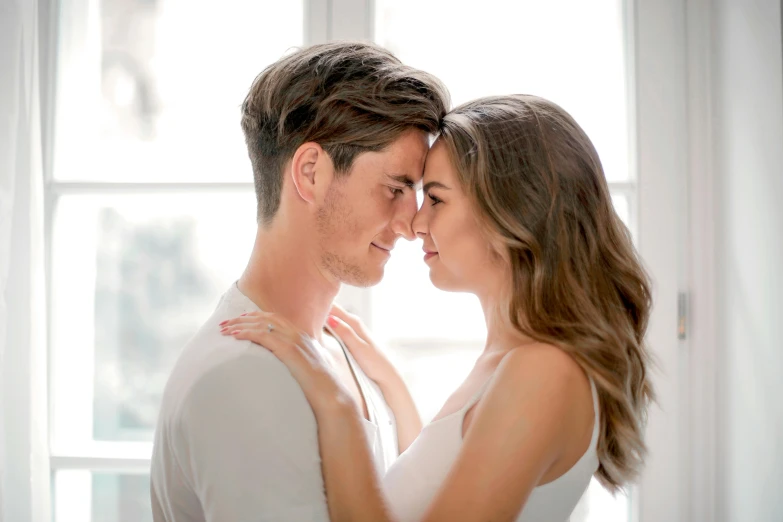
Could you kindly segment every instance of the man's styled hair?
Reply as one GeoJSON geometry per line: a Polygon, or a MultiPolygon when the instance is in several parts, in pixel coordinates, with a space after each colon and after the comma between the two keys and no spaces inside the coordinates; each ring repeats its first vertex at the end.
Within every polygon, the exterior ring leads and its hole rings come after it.
{"type": "Polygon", "coordinates": [[[347,175],[357,155],[363,152],[382,150],[411,128],[432,134],[437,133],[441,119],[449,108],[449,95],[443,84],[432,75],[404,65],[390,52],[372,44],[356,42],[336,42],[307,47],[288,55],[266,68],[254,81],[243,103],[241,122],[253,170],[259,223],[270,224],[279,208],[283,181],[283,167],[301,144],[311,141],[320,144],[332,160],[337,175],[347,175]]]}

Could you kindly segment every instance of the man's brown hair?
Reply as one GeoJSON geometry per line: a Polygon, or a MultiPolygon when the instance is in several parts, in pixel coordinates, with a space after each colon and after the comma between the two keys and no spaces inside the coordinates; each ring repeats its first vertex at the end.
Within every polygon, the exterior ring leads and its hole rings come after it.
{"type": "Polygon", "coordinates": [[[336,42],[307,47],[284,57],[268,67],[255,79],[243,104],[241,122],[253,171],[259,223],[270,224],[279,208],[283,181],[283,167],[300,145],[310,141],[320,144],[332,160],[337,175],[347,175],[357,155],[363,152],[382,150],[409,129],[419,129],[431,134],[437,132],[440,121],[449,108],[449,95],[442,83],[432,75],[404,65],[390,52],[372,44],[356,42],[336,42]]]}

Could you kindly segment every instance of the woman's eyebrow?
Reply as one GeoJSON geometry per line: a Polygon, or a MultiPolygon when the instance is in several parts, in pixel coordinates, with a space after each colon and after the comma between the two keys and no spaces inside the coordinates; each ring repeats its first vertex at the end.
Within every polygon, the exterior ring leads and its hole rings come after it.
{"type": "Polygon", "coordinates": [[[423,192],[427,192],[432,188],[438,188],[446,190],[450,190],[450,187],[447,186],[442,183],[436,181],[432,181],[425,184],[423,188],[423,192]]]}

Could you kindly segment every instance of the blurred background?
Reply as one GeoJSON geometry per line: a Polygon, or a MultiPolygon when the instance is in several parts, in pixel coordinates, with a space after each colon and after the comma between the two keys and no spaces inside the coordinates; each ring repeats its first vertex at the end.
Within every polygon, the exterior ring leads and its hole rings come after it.
{"type": "MultiPolygon", "coordinates": [[[[255,204],[251,172],[239,124],[239,107],[253,79],[263,68],[296,47],[330,40],[365,39],[387,47],[406,63],[438,75],[450,89],[455,104],[489,94],[530,93],[549,98],[568,110],[588,133],[601,156],[617,212],[629,227],[655,282],[655,310],[648,339],[659,363],[654,375],[659,401],[651,413],[647,437],[651,452],[644,475],[627,493],[613,497],[593,482],[572,517],[572,522],[783,521],[783,120],[782,2],[773,0],[169,0],[0,0],[0,441],[0,521],[151,522],[148,469],[158,405],[170,369],[179,352],[245,266],[255,233],[255,204]]],[[[367,291],[346,286],[337,299],[363,318],[400,367],[427,421],[470,369],[481,348],[485,330],[477,300],[468,295],[440,293],[430,285],[418,243],[398,244],[381,284],[367,291]]]]}

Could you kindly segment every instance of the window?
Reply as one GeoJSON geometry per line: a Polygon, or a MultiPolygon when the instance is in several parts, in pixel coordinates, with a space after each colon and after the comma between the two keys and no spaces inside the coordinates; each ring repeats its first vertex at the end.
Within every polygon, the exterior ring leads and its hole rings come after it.
{"type": "MultiPolygon", "coordinates": [[[[609,182],[616,210],[633,232],[636,228],[636,187],[631,163],[629,107],[624,5],[621,0],[586,2],[582,0],[519,0],[512,2],[500,0],[483,0],[479,10],[474,1],[434,0],[376,0],[375,41],[394,52],[403,62],[430,72],[442,79],[450,90],[455,105],[486,95],[521,93],[537,94],[556,102],[574,116],[596,145],[609,182]]],[[[441,292],[429,283],[427,269],[421,261],[421,244],[400,242],[386,269],[384,281],[369,292],[370,316],[373,332],[391,349],[408,382],[426,420],[434,416],[453,389],[466,377],[483,345],[486,332],[479,303],[473,296],[441,292]]],[[[571,520],[626,522],[629,518],[628,498],[621,496],[613,499],[595,480],[571,520]]]]}
{"type": "MultiPolygon", "coordinates": [[[[244,266],[249,252],[255,208],[249,165],[239,125],[239,106],[253,78],[288,49],[320,34],[349,38],[374,37],[408,63],[438,75],[450,88],[455,104],[488,94],[527,92],[549,97],[574,115],[596,144],[610,182],[616,209],[633,231],[636,227],[636,189],[629,153],[624,22],[621,0],[483,1],[479,11],[473,2],[377,0],[373,28],[349,25],[360,18],[352,8],[372,2],[311,0],[278,2],[273,0],[212,2],[177,0],[62,0],[61,5],[55,165],[47,187],[50,270],[50,439],[54,514],[56,522],[151,521],[147,470],[159,400],[173,360],[244,266]],[[314,27],[316,14],[328,11],[325,27],[314,27]]],[[[368,292],[347,288],[340,296],[362,315],[399,364],[426,419],[431,418],[473,365],[485,333],[481,311],[473,296],[443,293],[431,287],[418,243],[399,242],[382,284],[368,292]]],[[[627,521],[627,498],[614,500],[594,485],[574,520],[627,521]]]]}
{"type": "Polygon", "coordinates": [[[151,519],[148,472],[152,438],[161,394],[175,357],[246,263],[255,231],[255,200],[250,167],[239,123],[240,105],[254,77],[267,65],[303,41],[303,2],[225,0],[221,3],[179,0],[64,0],[61,5],[55,166],[47,187],[50,222],[50,438],[54,517],[57,522],[119,521],[138,522],[151,519]]]}

